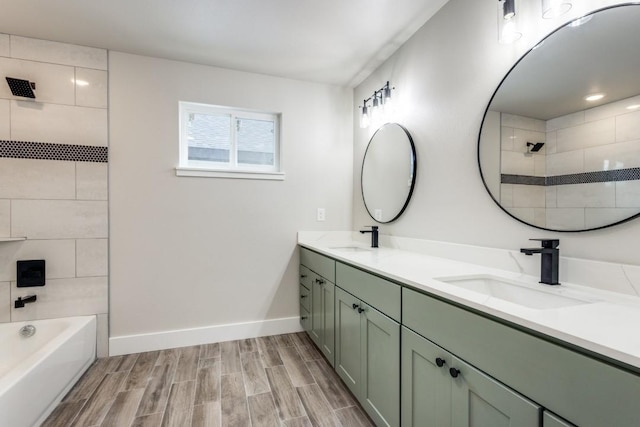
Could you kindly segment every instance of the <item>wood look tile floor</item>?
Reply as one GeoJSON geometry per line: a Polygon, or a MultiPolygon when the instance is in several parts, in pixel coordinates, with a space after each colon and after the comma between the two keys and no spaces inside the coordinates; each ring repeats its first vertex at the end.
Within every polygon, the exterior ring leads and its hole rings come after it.
{"type": "Polygon", "coordinates": [[[296,427],[321,426],[374,426],[370,420],[331,367],[305,333],[295,333],[97,359],[42,425],[47,427],[92,426],[143,427],[163,426],[296,427]]]}

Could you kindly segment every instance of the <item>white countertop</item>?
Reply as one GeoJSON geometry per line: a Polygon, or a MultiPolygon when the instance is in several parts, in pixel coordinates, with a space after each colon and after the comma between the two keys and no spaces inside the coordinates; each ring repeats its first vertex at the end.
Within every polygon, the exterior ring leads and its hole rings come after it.
{"type": "Polygon", "coordinates": [[[299,232],[297,244],[335,259],[402,283],[410,287],[430,293],[580,347],[640,370],[640,298],[585,287],[570,283],[554,286],[538,284],[539,277],[432,256],[421,253],[386,247],[370,248],[365,243],[351,239],[348,232],[311,233],[299,232]],[[482,274],[497,276],[519,282],[542,291],[596,301],[591,303],[552,309],[533,309],[464,289],[435,279],[439,278],[482,274]],[[350,250],[356,246],[365,250],[350,250]]]}

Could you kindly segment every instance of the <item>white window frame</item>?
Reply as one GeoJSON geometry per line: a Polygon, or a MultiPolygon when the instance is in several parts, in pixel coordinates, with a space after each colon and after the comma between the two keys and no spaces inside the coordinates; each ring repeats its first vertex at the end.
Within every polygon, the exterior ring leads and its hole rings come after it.
{"type": "Polygon", "coordinates": [[[285,175],[282,169],[280,131],[280,114],[254,111],[228,107],[197,103],[180,101],[179,106],[179,161],[176,171],[176,176],[186,176],[226,178],[284,180],[285,175]],[[188,136],[187,125],[189,121],[189,114],[199,114],[231,116],[230,154],[229,162],[220,162],[189,160],[188,155],[188,136]],[[237,158],[236,118],[245,119],[274,121],[274,165],[238,165],[237,158]]]}

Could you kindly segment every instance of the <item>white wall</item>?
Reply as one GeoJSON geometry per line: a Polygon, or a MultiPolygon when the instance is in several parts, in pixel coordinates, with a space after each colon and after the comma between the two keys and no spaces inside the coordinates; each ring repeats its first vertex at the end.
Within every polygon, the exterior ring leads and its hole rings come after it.
{"type": "MultiPolygon", "coordinates": [[[[473,0],[451,0],[387,61],[355,90],[355,100],[364,99],[388,80],[396,87],[395,94],[399,107],[396,120],[412,133],[417,150],[418,166],[416,189],[405,214],[395,223],[381,227],[381,232],[387,234],[509,249],[515,249],[529,245],[528,238],[554,235],[561,239],[561,255],[566,256],[633,264],[638,264],[640,219],[611,228],[583,233],[550,233],[525,225],[511,218],[494,203],[483,186],[477,166],[477,138],[484,112],[492,94],[504,75],[521,55],[556,27],[591,10],[617,3],[613,1],[575,1],[573,9],[562,20],[550,21],[540,19],[540,1],[520,2],[524,34],[521,40],[512,45],[497,44],[496,2],[481,2],[473,0]]],[[[366,212],[359,193],[360,175],[354,172],[354,229],[372,223],[366,212]]],[[[355,126],[354,170],[359,172],[367,141],[375,129],[362,130],[355,126]]],[[[359,113],[354,108],[354,118],[359,113]]]]}
{"type": "Polygon", "coordinates": [[[298,264],[295,233],[299,230],[330,230],[350,228],[352,189],[352,92],[348,89],[146,57],[110,52],[110,238],[111,280],[110,284],[111,338],[160,331],[298,316],[298,264]],[[285,181],[277,181],[176,177],[174,169],[178,161],[178,103],[183,100],[282,113],[282,146],[285,181]],[[317,207],[326,208],[326,222],[315,222],[317,207]]]}

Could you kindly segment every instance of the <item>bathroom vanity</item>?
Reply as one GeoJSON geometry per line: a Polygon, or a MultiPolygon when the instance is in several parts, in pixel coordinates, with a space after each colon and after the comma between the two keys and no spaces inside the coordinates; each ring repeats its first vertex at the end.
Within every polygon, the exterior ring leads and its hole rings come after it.
{"type": "Polygon", "coordinates": [[[555,426],[640,426],[640,353],[637,338],[620,333],[640,319],[640,305],[636,300],[564,285],[547,290],[532,277],[423,254],[384,247],[372,249],[360,242],[300,237],[300,309],[302,326],[377,425],[404,426],[555,426]],[[598,330],[590,326],[599,322],[607,324],[598,330]]]}

